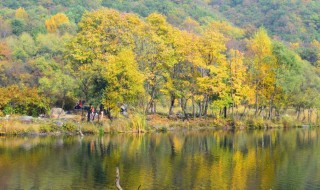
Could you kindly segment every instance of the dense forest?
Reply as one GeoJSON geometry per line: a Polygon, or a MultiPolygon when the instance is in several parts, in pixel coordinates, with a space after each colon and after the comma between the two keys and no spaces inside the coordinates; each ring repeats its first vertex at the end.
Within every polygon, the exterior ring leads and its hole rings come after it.
{"type": "Polygon", "coordinates": [[[320,4],[315,1],[273,1],[233,0],[227,1],[205,0],[166,0],[162,1],[140,0],[121,1],[117,0],[2,0],[0,4],[0,104],[1,115],[12,113],[34,115],[45,112],[54,106],[71,109],[79,99],[95,105],[104,104],[109,114],[117,112],[120,103],[129,104],[132,109],[155,114],[160,106],[168,115],[173,115],[178,107],[184,117],[194,117],[218,114],[241,117],[247,114],[261,115],[269,119],[283,115],[290,110],[295,110],[298,119],[311,120],[311,114],[320,108],[319,100],[320,82],[319,74],[320,52],[320,35],[318,31],[320,26],[320,4]],[[306,118],[304,110],[308,110],[309,114],[306,118]]]}

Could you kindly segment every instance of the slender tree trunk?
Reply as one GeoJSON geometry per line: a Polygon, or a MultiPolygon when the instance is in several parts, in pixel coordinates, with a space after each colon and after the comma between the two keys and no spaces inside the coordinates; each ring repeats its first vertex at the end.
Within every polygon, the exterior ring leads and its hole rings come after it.
{"type": "Polygon", "coordinates": [[[308,110],[308,123],[310,124],[312,121],[312,110],[310,107],[308,110]]]}
{"type": "Polygon", "coordinates": [[[202,117],[204,115],[205,105],[205,104],[206,94],[201,104],[201,113],[200,113],[202,117]]]}
{"type": "Polygon", "coordinates": [[[301,113],[300,109],[301,110],[300,106],[298,106],[297,111],[297,119],[299,122],[300,118],[300,111],[301,113]]]}
{"type": "Polygon", "coordinates": [[[241,120],[245,115],[247,107],[247,105],[245,105],[244,109],[240,117],[241,120]]]}
{"type": "Polygon", "coordinates": [[[169,115],[173,115],[173,111],[175,100],[175,95],[173,94],[171,94],[170,98],[170,102],[169,115]]]}
{"type": "Polygon", "coordinates": [[[154,85],[152,88],[151,97],[149,103],[147,104],[146,113],[152,112],[152,109],[154,102],[156,91],[156,89],[154,85]]]}
{"type": "Polygon", "coordinates": [[[255,96],[255,116],[257,116],[259,107],[258,106],[258,80],[256,80],[255,96]]]}
{"type": "Polygon", "coordinates": [[[234,102],[232,102],[231,113],[232,120],[234,120],[234,102]]]}
{"type": "Polygon", "coordinates": [[[106,109],[106,114],[109,120],[110,119],[112,121],[111,109],[109,108],[106,109]]]}
{"type": "Polygon", "coordinates": [[[193,119],[195,119],[195,101],[193,96],[192,98],[192,111],[193,119]]]}
{"type": "Polygon", "coordinates": [[[207,94],[205,100],[204,105],[203,116],[206,116],[207,115],[208,107],[209,99],[207,94]]]}
{"type": "Polygon", "coordinates": [[[268,119],[271,120],[272,118],[272,114],[273,104],[273,100],[272,99],[274,98],[270,98],[269,103],[269,114],[268,119]]]}
{"type": "Polygon", "coordinates": [[[199,108],[199,110],[198,114],[201,118],[202,114],[202,105],[200,100],[197,104],[199,108]]]}
{"type": "Polygon", "coordinates": [[[263,110],[263,107],[260,107],[258,110],[258,116],[260,116],[263,110]]]}
{"type": "Polygon", "coordinates": [[[187,119],[188,121],[188,117],[186,109],[187,101],[185,98],[181,98],[181,108],[183,112],[184,115],[183,120],[187,119]]]}
{"type": "Polygon", "coordinates": [[[225,118],[227,118],[227,107],[225,105],[223,109],[224,117],[225,118]]]}

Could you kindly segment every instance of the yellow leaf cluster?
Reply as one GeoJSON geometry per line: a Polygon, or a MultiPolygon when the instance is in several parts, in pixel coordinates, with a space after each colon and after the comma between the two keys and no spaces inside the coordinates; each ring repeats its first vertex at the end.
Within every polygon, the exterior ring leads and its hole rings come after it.
{"type": "Polygon", "coordinates": [[[24,8],[21,8],[21,7],[17,9],[15,13],[15,16],[16,18],[26,20],[28,17],[28,15],[24,8]]]}
{"type": "Polygon", "coordinates": [[[49,19],[45,21],[45,25],[48,32],[52,33],[57,32],[59,26],[63,24],[67,24],[69,23],[69,19],[68,18],[65,14],[61,13],[59,13],[53,16],[49,19]]]}

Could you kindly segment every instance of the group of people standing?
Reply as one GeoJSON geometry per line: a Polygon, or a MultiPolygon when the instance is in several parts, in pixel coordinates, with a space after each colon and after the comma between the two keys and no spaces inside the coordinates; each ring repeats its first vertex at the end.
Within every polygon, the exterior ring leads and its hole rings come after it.
{"type": "Polygon", "coordinates": [[[85,102],[80,100],[74,108],[74,109],[79,110],[79,109],[84,110],[88,111],[87,112],[87,120],[88,122],[93,121],[94,121],[96,117],[99,120],[97,121],[101,121],[103,118],[105,110],[103,105],[101,104],[99,107],[99,111],[96,109],[95,108],[91,103],[89,106],[90,107],[84,106],[85,102]]]}
{"type": "Polygon", "coordinates": [[[104,106],[101,104],[100,103],[99,111],[95,109],[95,107],[91,104],[90,103],[89,109],[87,111],[87,122],[94,121],[94,120],[97,116],[98,118],[97,117],[98,121],[101,121],[103,118],[105,110],[104,111],[104,106]]]}
{"type": "MultiPolygon", "coordinates": [[[[106,111],[103,104],[100,104],[99,109],[98,111],[91,103],[88,108],[88,106],[84,106],[85,102],[80,100],[79,101],[75,107],[73,108],[77,110],[82,110],[82,117],[84,113],[83,114],[84,109],[87,113],[86,115],[87,121],[88,122],[94,121],[97,117],[98,122],[103,120],[102,119],[106,113],[108,117],[111,121],[111,117],[110,110],[108,110],[106,111]]],[[[123,104],[119,104],[120,110],[120,112],[123,116],[128,117],[127,108],[128,110],[128,106],[129,105],[121,103],[123,104]]],[[[86,118],[82,118],[83,120],[86,118]]]]}

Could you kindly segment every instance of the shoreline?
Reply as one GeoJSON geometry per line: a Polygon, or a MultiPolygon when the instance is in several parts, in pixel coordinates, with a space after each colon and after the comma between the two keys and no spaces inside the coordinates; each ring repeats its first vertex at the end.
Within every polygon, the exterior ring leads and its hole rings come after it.
{"type": "Polygon", "coordinates": [[[162,132],[162,133],[174,131],[178,132],[185,130],[189,131],[192,130],[223,130],[227,131],[232,130],[244,130],[267,129],[296,128],[306,128],[319,127],[319,125],[313,124],[308,124],[292,120],[289,121],[285,120],[280,120],[276,122],[268,120],[259,119],[255,118],[239,120],[235,120],[216,118],[198,118],[186,120],[177,119],[177,118],[172,119],[162,115],[155,114],[153,115],[149,115],[143,119],[135,117],[131,118],[118,118],[112,121],[106,120],[102,122],[80,122],[79,118],[62,118],[58,119],[40,118],[33,118],[30,120],[26,121],[19,119],[24,116],[18,116],[14,118],[0,120],[0,136],[58,136],[65,135],[69,136],[84,135],[98,135],[124,133],[147,133],[162,132]]]}

